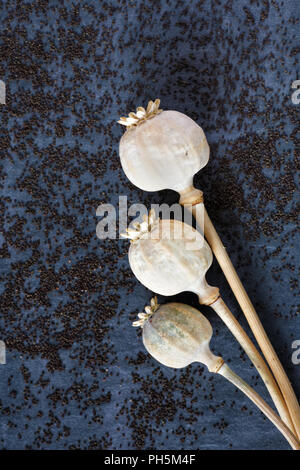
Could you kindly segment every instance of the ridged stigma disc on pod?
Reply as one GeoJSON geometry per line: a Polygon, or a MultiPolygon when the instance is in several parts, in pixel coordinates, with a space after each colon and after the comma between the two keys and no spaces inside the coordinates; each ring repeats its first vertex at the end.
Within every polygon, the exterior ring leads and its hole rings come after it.
{"type": "Polygon", "coordinates": [[[210,371],[215,372],[222,365],[223,361],[220,357],[213,356],[209,348],[209,344],[213,331],[210,323],[203,314],[196,309],[187,305],[179,303],[169,303],[159,307],[157,311],[147,320],[143,326],[143,342],[145,347],[150,354],[163,365],[174,368],[180,368],[185,367],[193,362],[200,362],[206,365],[210,371]]]}
{"type": "Polygon", "coordinates": [[[158,220],[151,226],[150,231],[141,233],[139,238],[131,243],[128,256],[130,265],[133,272],[139,281],[152,291],[167,296],[174,295],[186,290],[193,291],[200,295],[202,287],[205,292],[210,288],[206,283],[205,278],[205,274],[212,262],[212,253],[208,245],[199,232],[189,225],[177,220],[158,220]]]}
{"type": "Polygon", "coordinates": [[[129,180],[138,187],[146,191],[155,191],[165,189],[171,189],[178,191],[185,189],[192,184],[194,174],[207,164],[209,157],[209,147],[204,132],[198,124],[186,115],[176,111],[165,111],[159,110],[159,100],[149,103],[147,110],[141,107],[137,109],[136,113],[130,113],[128,118],[121,118],[120,123],[128,127],[121,139],[119,148],[121,163],[124,171],[129,180]]]}

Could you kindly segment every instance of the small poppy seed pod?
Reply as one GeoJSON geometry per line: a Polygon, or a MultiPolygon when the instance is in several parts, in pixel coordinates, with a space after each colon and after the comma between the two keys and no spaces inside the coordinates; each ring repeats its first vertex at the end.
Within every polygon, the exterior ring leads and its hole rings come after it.
{"type": "Polygon", "coordinates": [[[174,368],[180,368],[185,367],[193,362],[200,362],[206,365],[211,372],[216,372],[224,362],[222,358],[214,356],[209,349],[209,344],[213,331],[210,323],[203,314],[194,308],[184,304],[176,303],[169,303],[159,307],[147,320],[143,326],[143,342],[145,347],[150,354],[163,365],[174,368]]]}
{"type": "Polygon", "coordinates": [[[153,224],[148,232],[143,231],[137,240],[132,233],[133,241],[129,250],[129,261],[132,271],[140,282],[152,291],[165,296],[171,296],[187,290],[194,292],[198,295],[201,303],[209,304],[218,297],[218,289],[207,284],[205,274],[212,262],[212,252],[200,233],[190,226],[177,220],[165,220],[158,220],[153,224]]]}
{"type": "Polygon", "coordinates": [[[236,387],[240,389],[265,415],[281,432],[295,450],[300,450],[300,444],[293,434],[264,400],[247,383],[231,370],[221,357],[215,356],[210,350],[209,345],[212,335],[212,328],[209,321],[197,310],[187,305],[178,303],[171,303],[159,306],[156,298],[151,300],[151,305],[146,307],[146,313],[138,315],[140,320],[133,325],[143,327],[143,343],[148,352],[158,361],[167,367],[182,368],[194,362],[199,362],[205,364],[210,372],[218,373],[228,380],[236,387]]]}
{"type": "Polygon", "coordinates": [[[128,118],[121,118],[120,123],[128,127],[121,139],[119,149],[121,163],[124,171],[129,180],[136,186],[146,191],[153,191],[165,189],[172,189],[176,191],[184,190],[192,185],[194,175],[207,164],[209,157],[209,147],[204,133],[201,127],[189,117],[177,111],[165,111],[159,110],[160,100],[148,103],[149,112],[140,107],[136,113],[130,113],[128,118]]]}

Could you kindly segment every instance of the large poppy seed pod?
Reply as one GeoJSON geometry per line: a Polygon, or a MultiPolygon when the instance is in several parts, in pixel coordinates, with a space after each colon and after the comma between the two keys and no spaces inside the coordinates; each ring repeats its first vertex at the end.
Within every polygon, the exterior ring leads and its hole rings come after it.
{"type": "Polygon", "coordinates": [[[138,187],[146,191],[155,191],[165,189],[172,189],[176,191],[184,190],[192,185],[194,175],[207,164],[209,157],[209,147],[204,132],[198,124],[186,115],[176,111],[165,111],[159,110],[160,99],[154,102],[150,101],[146,110],[140,106],[135,113],[130,113],[128,118],[123,118],[118,122],[128,127],[121,139],[119,149],[122,167],[129,180],[138,187]]]}
{"type": "Polygon", "coordinates": [[[207,285],[205,274],[212,262],[212,251],[199,232],[192,227],[177,220],[156,220],[147,231],[140,232],[138,239],[132,233],[133,242],[130,246],[128,257],[131,268],[138,280],[149,289],[164,296],[171,296],[187,290],[194,292],[198,295],[201,303],[210,304],[218,297],[218,289],[207,285]]]}
{"type": "Polygon", "coordinates": [[[206,365],[211,372],[216,372],[224,362],[222,358],[214,356],[210,350],[209,345],[213,331],[210,323],[203,314],[194,308],[184,304],[178,303],[169,303],[159,307],[145,322],[143,326],[143,343],[148,352],[158,361],[166,366],[174,368],[181,368],[185,367],[193,362],[200,362],[206,365]]]}

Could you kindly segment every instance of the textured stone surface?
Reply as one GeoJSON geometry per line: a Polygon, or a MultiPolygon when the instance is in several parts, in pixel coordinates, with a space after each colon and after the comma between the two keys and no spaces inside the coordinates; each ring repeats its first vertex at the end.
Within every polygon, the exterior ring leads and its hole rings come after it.
{"type": "MultiPolygon", "coordinates": [[[[296,232],[296,156],[299,151],[299,107],[291,102],[291,83],[299,77],[299,2],[295,0],[144,1],[79,2],[47,0],[32,2],[0,1],[0,77],[7,85],[6,105],[0,105],[1,126],[0,137],[1,225],[0,248],[1,300],[0,337],[7,345],[7,365],[0,365],[0,392],[1,406],[0,447],[8,449],[65,449],[69,448],[144,449],[288,449],[288,444],[244,396],[229,384],[196,365],[176,371],[158,365],[143,349],[140,335],[130,323],[153,295],[137,282],[130,271],[127,258],[128,241],[100,241],[95,234],[97,206],[103,202],[117,204],[119,193],[133,202],[176,202],[177,196],[170,191],[147,194],[132,186],[121,171],[117,146],[123,130],[115,121],[139,105],[146,105],[149,99],[161,98],[162,109],[175,109],[195,119],[206,133],[211,149],[211,161],[195,179],[195,185],[204,191],[209,212],[225,243],[299,396],[300,391],[300,365],[292,365],[292,341],[300,338],[299,318],[297,313],[299,236],[296,232]]],[[[220,355],[270,403],[266,390],[240,348],[213,312],[203,307],[214,328],[213,351],[220,355]]],[[[207,274],[209,283],[220,286],[223,296],[246,328],[246,323],[216,263],[207,274]]],[[[196,296],[187,293],[171,298],[197,306],[196,296]]]]}

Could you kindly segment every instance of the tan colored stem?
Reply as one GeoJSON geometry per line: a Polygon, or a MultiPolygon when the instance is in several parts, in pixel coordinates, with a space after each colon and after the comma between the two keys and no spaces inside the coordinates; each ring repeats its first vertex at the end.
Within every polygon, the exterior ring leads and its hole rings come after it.
{"type": "MultiPolygon", "coordinates": [[[[280,389],[289,411],[289,423],[285,421],[289,426],[291,430],[295,430],[297,436],[300,438],[300,409],[299,404],[290,382],[280,361],[268,337],[249,297],[246,292],[220,238],[217,233],[204,206],[204,224],[205,236],[212,249],[227,280],[243,312],[254,335],[272,371],[280,389]],[[290,425],[292,420],[293,426],[290,425]]],[[[191,187],[186,190],[181,192],[180,204],[196,204],[202,195],[201,191],[191,187]]],[[[192,212],[196,219],[197,213],[195,205],[191,206],[192,212]]]]}
{"type": "Polygon", "coordinates": [[[228,255],[205,209],[205,213],[204,217],[205,235],[212,249],[238,302],[261,349],[273,373],[287,405],[290,416],[293,422],[296,434],[300,439],[300,409],[299,404],[290,382],[280,361],[263,327],[251,301],[248,296],[228,255]]]}
{"type": "Polygon", "coordinates": [[[248,384],[232,371],[227,365],[228,364],[223,364],[219,370],[218,373],[223,376],[233,384],[245,394],[265,415],[277,428],[283,435],[287,440],[291,446],[295,450],[300,450],[300,445],[298,441],[288,428],[279,418],[276,414],[258,394],[255,390],[251,388],[248,384]]]}
{"type": "Polygon", "coordinates": [[[280,415],[287,426],[292,428],[291,431],[294,432],[293,427],[287,407],[285,403],[275,380],[263,359],[255,346],[223,300],[220,297],[210,305],[223,321],[244,350],[259,373],[267,388],[280,415]]]}

